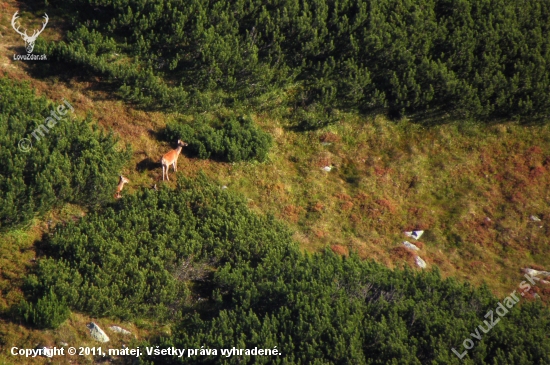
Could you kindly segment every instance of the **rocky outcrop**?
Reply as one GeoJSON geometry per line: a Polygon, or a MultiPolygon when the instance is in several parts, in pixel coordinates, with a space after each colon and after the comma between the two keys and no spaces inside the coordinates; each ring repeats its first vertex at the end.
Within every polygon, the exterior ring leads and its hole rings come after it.
{"type": "Polygon", "coordinates": [[[93,322],[90,323],[86,325],[90,331],[91,336],[96,340],[100,342],[107,342],[111,340],[109,338],[105,333],[98,325],[93,322]]]}

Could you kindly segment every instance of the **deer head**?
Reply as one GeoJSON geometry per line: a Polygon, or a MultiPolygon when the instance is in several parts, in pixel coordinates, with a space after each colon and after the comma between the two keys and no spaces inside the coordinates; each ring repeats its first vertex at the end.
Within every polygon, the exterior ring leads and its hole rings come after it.
{"type": "Polygon", "coordinates": [[[28,36],[25,28],[25,32],[19,31],[20,25],[16,27],[16,21],[18,18],[18,12],[16,11],[12,18],[11,24],[14,29],[17,33],[21,35],[25,42],[25,46],[27,53],[32,53],[37,37],[40,35],[45,28],[47,24],[49,19],[46,13],[44,17],[45,21],[40,31],[34,30],[32,36],[28,36]]]}

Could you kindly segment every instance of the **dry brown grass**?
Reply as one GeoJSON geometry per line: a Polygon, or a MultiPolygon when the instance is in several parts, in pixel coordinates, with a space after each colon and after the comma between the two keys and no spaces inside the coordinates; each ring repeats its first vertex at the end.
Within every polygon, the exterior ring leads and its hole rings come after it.
{"type": "Polygon", "coordinates": [[[305,211],[303,208],[294,206],[292,205],[288,205],[283,208],[283,217],[288,220],[294,223],[297,223],[299,219],[301,214],[305,211]]]}
{"type": "Polygon", "coordinates": [[[321,142],[328,143],[336,143],[341,141],[341,137],[331,132],[325,132],[319,137],[319,141],[321,142]]]}
{"type": "Polygon", "coordinates": [[[316,203],[310,206],[308,210],[312,212],[320,213],[324,211],[322,210],[325,210],[325,206],[320,202],[316,202],[316,203]]]}
{"type": "Polygon", "coordinates": [[[404,262],[411,266],[412,267],[416,266],[415,261],[416,254],[410,250],[402,246],[397,246],[399,247],[392,248],[390,251],[390,256],[392,259],[394,263],[404,262]]]}
{"type": "Polygon", "coordinates": [[[331,246],[331,249],[335,254],[343,256],[348,256],[349,254],[349,252],[347,248],[341,245],[336,244],[331,246]]]}
{"type": "Polygon", "coordinates": [[[424,247],[425,246],[423,242],[419,241],[414,241],[414,245],[415,245],[420,249],[422,250],[424,247]]]}

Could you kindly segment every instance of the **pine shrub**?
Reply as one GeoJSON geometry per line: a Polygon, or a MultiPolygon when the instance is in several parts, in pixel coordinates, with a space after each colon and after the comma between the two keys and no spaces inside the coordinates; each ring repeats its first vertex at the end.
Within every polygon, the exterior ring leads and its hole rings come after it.
{"type": "Polygon", "coordinates": [[[47,132],[37,140],[31,135],[61,102],[54,103],[42,97],[37,97],[34,92],[28,85],[2,77],[0,81],[0,176],[0,230],[23,225],[52,208],[68,202],[90,207],[99,205],[111,200],[112,190],[108,186],[114,186],[120,170],[132,154],[129,149],[121,151],[116,147],[117,139],[110,133],[104,133],[90,119],[79,120],[70,112],[47,132]],[[33,145],[29,152],[25,152],[18,148],[23,137],[29,139],[33,145]]]}
{"type": "Polygon", "coordinates": [[[190,123],[175,122],[168,124],[166,128],[161,134],[163,138],[169,141],[180,139],[187,142],[189,146],[186,150],[190,155],[203,159],[212,159],[229,162],[238,162],[255,160],[261,162],[265,161],[272,142],[271,136],[254,125],[253,121],[248,117],[234,117],[222,118],[214,123],[210,123],[200,116],[190,123]]]}
{"type": "Polygon", "coordinates": [[[65,301],[58,298],[56,294],[51,290],[35,303],[29,302],[23,300],[20,305],[19,308],[20,317],[27,323],[39,329],[55,329],[68,319],[70,312],[69,308],[65,301]]]}

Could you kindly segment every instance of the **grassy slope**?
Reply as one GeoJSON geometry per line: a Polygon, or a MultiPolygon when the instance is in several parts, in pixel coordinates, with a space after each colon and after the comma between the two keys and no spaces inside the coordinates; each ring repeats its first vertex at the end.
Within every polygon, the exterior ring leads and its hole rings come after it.
{"type": "MultiPolygon", "coordinates": [[[[202,170],[228,188],[240,192],[250,199],[250,207],[260,212],[274,214],[288,223],[304,250],[314,251],[329,246],[344,254],[353,248],[363,257],[372,257],[394,268],[412,260],[407,254],[397,248],[404,239],[403,230],[418,228],[426,229],[420,256],[431,266],[437,265],[445,276],[455,276],[478,285],[485,281],[495,294],[502,297],[515,289],[522,278],[519,269],[528,265],[550,269],[550,235],[548,196],[550,149],[550,131],[548,127],[526,126],[506,123],[485,127],[470,125],[458,128],[454,123],[427,129],[407,121],[393,123],[380,116],[372,117],[342,115],[342,122],[322,131],[299,133],[286,129],[286,121],[271,114],[253,115],[258,124],[273,135],[275,143],[266,164],[244,163],[235,165],[180,157],[179,171],[188,176],[202,170]],[[337,167],[328,174],[320,169],[328,163],[337,167]],[[537,224],[528,219],[533,214],[543,219],[537,224]]],[[[11,78],[29,80],[39,93],[55,100],[65,97],[72,102],[80,117],[90,113],[105,127],[114,129],[124,142],[131,142],[135,152],[134,159],[123,173],[131,180],[122,194],[130,194],[136,189],[161,183],[161,168],[140,169],[140,162],[150,159],[156,160],[172,147],[157,141],[154,134],[173,116],[135,110],[97,90],[92,82],[76,81],[66,84],[53,80],[33,80],[26,72],[27,64],[9,59],[14,52],[21,53],[22,40],[12,31],[9,21],[16,9],[13,2],[1,4],[0,35],[0,70],[11,78]]],[[[22,231],[14,231],[0,237],[0,310],[19,301],[21,280],[35,255],[33,243],[47,228],[45,221],[51,218],[55,223],[84,214],[78,207],[65,207],[22,231]]],[[[74,313],[68,324],[53,332],[32,331],[0,319],[0,347],[43,345],[53,345],[60,341],[92,346],[84,324],[91,318],[74,313]]],[[[140,327],[124,324],[140,336],[164,330],[144,322],[140,327]]],[[[59,33],[53,22],[41,36],[57,40],[59,33]]],[[[15,361],[0,350],[0,364],[15,361]]],[[[97,322],[105,327],[114,322],[104,319],[97,322]]],[[[550,288],[546,288],[543,298],[549,300],[550,288]]],[[[118,179],[114,175],[112,187],[113,193],[118,179]]],[[[34,363],[43,363],[45,359],[35,359],[34,363]]]]}

